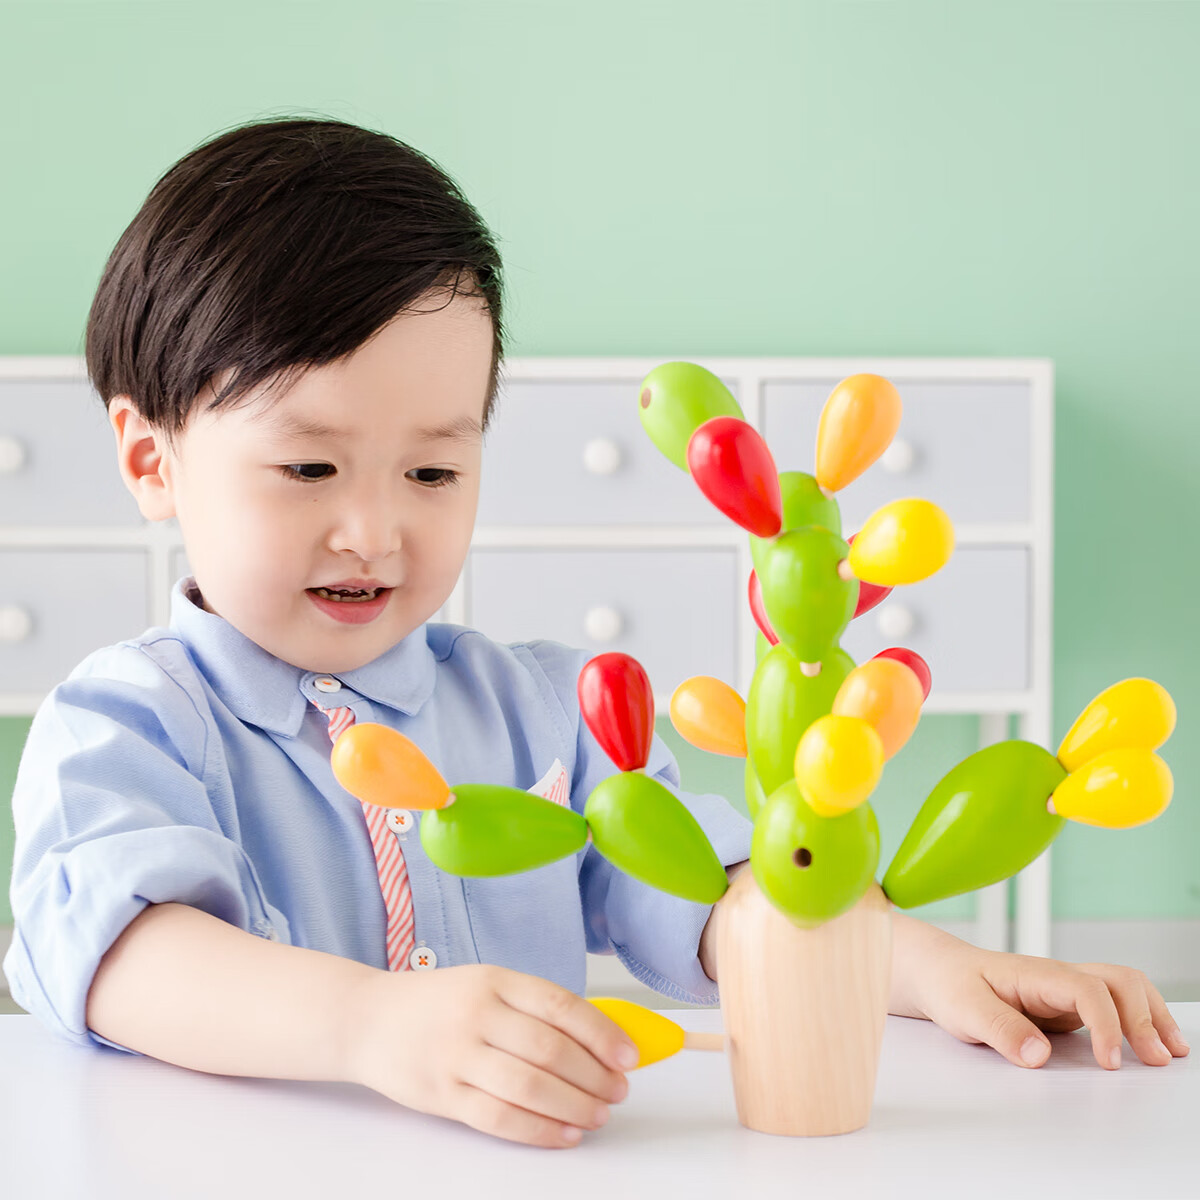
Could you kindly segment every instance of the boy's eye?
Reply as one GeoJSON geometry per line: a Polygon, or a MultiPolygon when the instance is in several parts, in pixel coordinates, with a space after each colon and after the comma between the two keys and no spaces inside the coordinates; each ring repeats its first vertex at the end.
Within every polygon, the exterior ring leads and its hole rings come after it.
{"type": "Polygon", "coordinates": [[[307,481],[315,481],[325,478],[334,471],[332,465],[324,463],[302,463],[285,465],[280,468],[287,477],[307,481]]]}
{"type": "Polygon", "coordinates": [[[455,471],[443,468],[418,468],[408,473],[410,478],[428,487],[439,487],[458,482],[459,476],[455,471]]]}

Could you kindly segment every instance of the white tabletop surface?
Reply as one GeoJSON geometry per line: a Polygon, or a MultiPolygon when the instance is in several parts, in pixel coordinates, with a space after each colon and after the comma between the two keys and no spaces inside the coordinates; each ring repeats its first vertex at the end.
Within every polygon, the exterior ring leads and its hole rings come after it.
{"type": "MultiPolygon", "coordinates": [[[[1041,1070],[1016,1069],[986,1047],[962,1044],[928,1022],[888,1017],[872,1119],[864,1130],[837,1137],[799,1140],[755,1133],[738,1125],[725,1055],[688,1050],[630,1076],[630,1093],[604,1126],[571,1150],[547,1151],[507,1143],[452,1122],[415,1113],[361,1087],[210,1076],[106,1049],[84,1050],[56,1040],[29,1016],[0,1016],[0,1195],[41,1200],[128,1200],[212,1197],[345,1198],[355,1196],[588,1199],[645,1196],[729,1197],[744,1200],[928,1197],[1088,1198],[1200,1197],[1200,1050],[1159,1069],[1142,1065],[1126,1047],[1123,1069],[1106,1073],[1095,1064],[1084,1032],[1053,1037],[1053,1055],[1041,1070]]],[[[1170,1006],[1191,1044],[1200,1048],[1200,1002],[1170,1006]]],[[[711,1010],[672,1010],[665,1014],[691,1029],[720,1029],[720,1014],[711,1010]]]]}

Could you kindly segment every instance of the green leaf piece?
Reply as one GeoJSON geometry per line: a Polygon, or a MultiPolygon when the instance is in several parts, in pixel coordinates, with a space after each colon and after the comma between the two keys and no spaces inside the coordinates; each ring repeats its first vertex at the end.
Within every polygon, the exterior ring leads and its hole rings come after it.
{"type": "Polygon", "coordinates": [[[794,779],[773,792],[756,818],[752,840],[751,868],[761,889],[774,906],[796,924],[810,929],[849,910],[871,885],[878,862],[880,846],[877,819],[867,802],[842,815],[828,818],[817,816],[804,800],[794,779]]]}
{"type": "Polygon", "coordinates": [[[1064,818],[1047,812],[1046,801],[1067,772],[1047,750],[1030,742],[1015,740],[988,746],[959,763],[934,788],[917,815],[889,867],[881,887],[897,907],[910,908],[984,887],[1016,875],[1049,846],[1064,825],[1064,818]]]}
{"type": "Polygon", "coordinates": [[[639,412],[644,429],[664,456],[687,472],[687,446],[695,430],[706,421],[719,416],[733,416],[744,419],[742,410],[723,382],[708,370],[690,362],[671,362],[658,366],[645,377],[639,389],[639,412]]]}
{"type": "Polygon", "coordinates": [[[748,756],[745,761],[744,780],[744,789],[749,818],[753,821],[765,803],[767,798],[755,771],[752,759],[748,756]]]}
{"type": "Polygon", "coordinates": [[[604,778],[593,790],[583,811],[596,849],[617,868],[641,882],[684,899],[710,904],[719,899],[729,885],[725,871],[697,820],[683,803],[658,780],[638,772],[624,772],[604,778]]]}
{"type": "Polygon", "coordinates": [[[787,471],[779,473],[783,519],[783,531],[814,525],[827,529],[840,537],[842,533],[840,509],[836,499],[823,493],[813,475],[798,471],[787,471]]]}
{"type": "Polygon", "coordinates": [[[752,550],[768,620],[782,644],[788,645],[802,662],[819,662],[839,639],[854,614],[858,596],[858,579],[843,580],[838,574],[838,564],[849,556],[849,546],[836,533],[819,526],[808,526],[781,534],[772,541],[762,540],[752,550]]]}
{"type": "Polygon", "coordinates": [[[420,839],[428,857],[441,869],[457,876],[478,877],[508,875],[534,869],[579,852],[587,843],[587,821],[571,809],[517,788],[483,784],[463,784],[452,788],[456,800],[446,808],[425,812],[420,821],[420,839]]]}
{"type": "Polygon", "coordinates": [[[810,677],[803,674],[799,660],[789,647],[781,643],[771,648],[755,671],[747,699],[746,722],[748,757],[766,795],[770,795],[794,776],[794,764],[796,748],[803,733],[814,720],[830,712],[833,700],[843,681],[855,665],[853,659],[838,646],[829,650],[822,659],[821,673],[810,677]]]}

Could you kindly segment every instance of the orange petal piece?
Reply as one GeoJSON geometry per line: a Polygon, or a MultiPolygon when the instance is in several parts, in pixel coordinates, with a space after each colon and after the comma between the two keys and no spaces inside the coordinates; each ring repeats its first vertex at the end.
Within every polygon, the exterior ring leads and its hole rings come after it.
{"type": "Polygon", "coordinates": [[[733,688],[716,678],[697,675],[686,680],[678,686],[671,698],[669,709],[673,726],[686,741],[702,750],[723,755],[746,758],[747,754],[745,730],[745,702],[733,688]]]}
{"type": "Polygon", "coordinates": [[[412,741],[397,731],[383,725],[368,722],[354,724],[343,731],[334,744],[331,761],[334,775],[342,786],[362,802],[383,807],[422,810],[445,808],[450,799],[449,787],[434,765],[412,741]]]}
{"type": "Polygon", "coordinates": [[[841,685],[832,703],[832,714],[862,718],[875,728],[882,741],[885,759],[892,757],[908,740],[918,724],[924,695],[921,683],[914,671],[904,664],[892,658],[875,658],[865,662],[851,671],[841,685]]]}
{"type": "Polygon", "coordinates": [[[899,393],[889,380],[875,374],[857,374],[843,380],[833,389],[825,404],[818,425],[815,475],[820,486],[834,492],[841,490],[866,470],[887,449],[899,427],[902,409],[899,393]]]}

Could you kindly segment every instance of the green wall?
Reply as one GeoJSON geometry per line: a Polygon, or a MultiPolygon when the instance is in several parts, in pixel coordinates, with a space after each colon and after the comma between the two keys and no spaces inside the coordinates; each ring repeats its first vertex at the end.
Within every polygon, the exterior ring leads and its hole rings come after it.
{"type": "MultiPolygon", "coordinates": [[[[1054,847],[1054,913],[1065,918],[1200,916],[1200,809],[1196,804],[1200,653],[1192,600],[1200,591],[1196,530],[1200,355],[1197,319],[1200,92],[1194,78],[1200,7],[1192,3],[808,3],[480,0],[188,3],[1,3],[0,144],[0,354],[79,354],[89,300],[109,249],[160,172],[218,129],[279,112],[325,113],[387,130],[427,151],[459,179],[503,240],[515,354],[1047,356],[1056,362],[1055,730],[1060,737],[1084,702],[1108,683],[1135,673],[1159,678],[1176,696],[1182,726],[1164,754],[1176,774],[1176,802],[1155,825],[1123,834],[1069,827],[1054,847]]],[[[877,806],[886,831],[971,744],[961,719],[939,718],[904,751],[877,806]]],[[[5,784],[24,724],[9,721],[0,744],[0,784],[5,784]]],[[[731,778],[687,757],[685,783],[716,788],[731,778]]]]}

